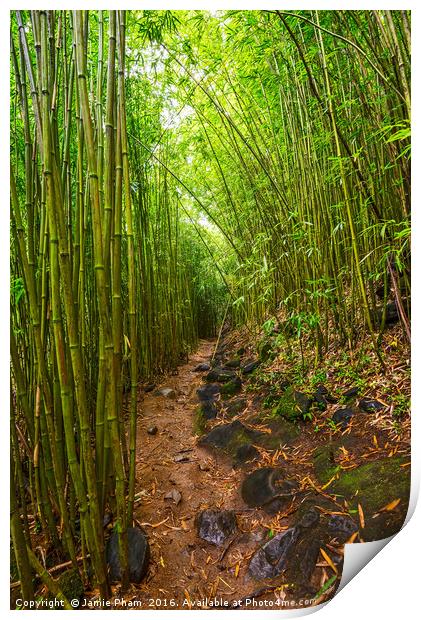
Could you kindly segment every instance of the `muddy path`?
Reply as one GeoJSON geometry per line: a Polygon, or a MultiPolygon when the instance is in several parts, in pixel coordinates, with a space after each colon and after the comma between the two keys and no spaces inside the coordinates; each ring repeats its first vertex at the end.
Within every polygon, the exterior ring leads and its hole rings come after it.
{"type": "Polygon", "coordinates": [[[196,365],[210,360],[215,343],[211,341],[202,341],[198,349],[190,358],[188,363],[179,367],[177,375],[169,377],[161,387],[172,388],[176,393],[176,399],[146,393],[141,403],[138,427],[138,440],[137,471],[138,489],[135,518],[148,534],[152,558],[148,576],[137,592],[137,596],[146,608],[184,608],[217,596],[229,601],[235,596],[241,596],[247,589],[235,573],[240,557],[220,558],[225,548],[218,548],[197,539],[195,521],[196,513],[211,506],[230,509],[244,509],[238,490],[241,473],[234,471],[230,462],[213,456],[197,445],[197,437],[194,433],[195,414],[198,404],[195,392],[201,384],[201,374],[193,371],[196,365]],[[157,426],[157,433],[151,436],[147,431],[152,426],[157,426]],[[174,491],[175,500],[164,497],[174,491]]]}

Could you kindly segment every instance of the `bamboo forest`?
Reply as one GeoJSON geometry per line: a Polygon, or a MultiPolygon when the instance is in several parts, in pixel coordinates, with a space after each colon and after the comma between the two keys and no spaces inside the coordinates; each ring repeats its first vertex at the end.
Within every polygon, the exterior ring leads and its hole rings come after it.
{"type": "Polygon", "coordinates": [[[406,519],[410,490],[410,347],[411,325],[410,252],[410,73],[411,13],[403,10],[23,10],[10,12],[10,604],[12,609],[286,609],[316,606],[333,597],[341,581],[345,545],[381,540],[398,532],[406,519]]]}

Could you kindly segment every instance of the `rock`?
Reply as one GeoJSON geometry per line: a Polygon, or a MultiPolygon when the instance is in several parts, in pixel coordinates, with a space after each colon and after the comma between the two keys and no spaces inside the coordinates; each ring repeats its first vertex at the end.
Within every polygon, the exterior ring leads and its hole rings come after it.
{"type": "Polygon", "coordinates": [[[257,367],[259,367],[261,362],[258,360],[248,360],[242,367],[242,373],[245,374],[249,374],[253,372],[257,367]]]}
{"type": "Polygon", "coordinates": [[[240,446],[237,450],[235,457],[235,465],[239,465],[252,460],[259,456],[259,451],[251,443],[247,443],[240,446]]]}
{"type": "Polygon", "coordinates": [[[362,538],[367,542],[382,539],[394,535],[400,530],[404,523],[408,506],[410,490],[410,468],[401,466],[408,461],[407,457],[395,456],[372,461],[351,470],[342,471],[338,480],[335,480],[329,488],[329,493],[346,499],[350,511],[357,511],[359,503],[363,508],[365,519],[365,526],[361,531],[362,538]],[[390,511],[380,511],[396,498],[401,500],[395,509],[390,511]]]}
{"type": "Polygon", "coordinates": [[[280,469],[276,469],[271,467],[265,467],[256,470],[247,476],[242,483],[241,494],[244,502],[251,507],[261,507],[270,514],[274,514],[280,510],[293,492],[298,486],[295,481],[285,480],[284,472],[280,469]]]}
{"type": "Polygon", "coordinates": [[[218,546],[222,545],[237,529],[236,516],[233,511],[211,509],[207,509],[198,514],[196,518],[196,524],[198,536],[204,540],[218,546]]]}
{"type": "Polygon", "coordinates": [[[220,391],[221,395],[228,398],[240,391],[242,387],[242,383],[240,378],[237,376],[231,380],[227,382],[221,386],[220,391]]]}
{"type": "Polygon", "coordinates": [[[212,400],[219,394],[220,390],[220,386],[215,383],[211,383],[197,389],[196,393],[200,401],[212,400]]]}
{"type": "MultiPolygon", "coordinates": [[[[84,595],[85,588],[82,580],[79,573],[76,569],[72,568],[72,569],[67,570],[60,575],[58,579],[58,584],[63,595],[70,601],[76,601],[80,602],[84,595]]],[[[57,600],[62,600],[58,598],[57,600]]],[[[76,604],[74,606],[76,609],[76,604]]]]}
{"type": "Polygon", "coordinates": [[[304,415],[308,413],[312,404],[312,398],[301,392],[292,389],[289,386],[279,398],[278,402],[272,410],[272,412],[275,416],[279,416],[292,421],[299,419],[303,419],[304,415]]]}
{"type": "Polygon", "coordinates": [[[267,361],[272,356],[273,352],[274,341],[271,339],[264,339],[259,343],[258,347],[259,359],[262,363],[263,362],[267,361]]]}
{"type": "MultiPolygon", "coordinates": [[[[385,323],[387,325],[393,325],[399,322],[400,318],[398,309],[395,301],[391,301],[386,304],[385,323]]],[[[381,324],[383,315],[383,306],[381,306],[376,308],[375,313],[378,323],[381,324]]]]}
{"type": "Polygon", "coordinates": [[[308,413],[311,407],[312,403],[312,398],[307,395],[303,393],[298,391],[294,391],[294,397],[298,408],[301,414],[303,414],[308,413]]]}
{"type": "Polygon", "coordinates": [[[300,428],[298,424],[289,421],[282,418],[275,418],[267,422],[266,426],[270,429],[271,433],[264,433],[258,444],[267,449],[278,449],[281,445],[290,444],[296,440],[300,435],[300,428]]]}
{"type": "Polygon", "coordinates": [[[164,500],[173,500],[176,506],[181,502],[182,498],[182,496],[180,492],[176,489],[172,489],[172,490],[165,494],[164,496],[164,500]]]}
{"type": "Polygon", "coordinates": [[[152,426],[147,429],[147,433],[152,436],[157,434],[158,430],[157,426],[152,426]]]}
{"type": "Polygon", "coordinates": [[[289,557],[293,551],[297,541],[300,530],[294,527],[278,534],[266,543],[253,555],[248,568],[248,572],[250,576],[257,580],[262,580],[271,579],[278,576],[284,569],[289,557]]]}
{"type": "Polygon", "coordinates": [[[154,390],[156,386],[156,384],[154,383],[150,383],[146,385],[145,385],[143,389],[145,393],[148,393],[154,390]]]}
{"type": "Polygon", "coordinates": [[[203,400],[197,412],[207,420],[213,419],[217,417],[218,411],[217,405],[215,401],[211,400],[203,400]]]}
{"type": "Polygon", "coordinates": [[[344,408],[336,411],[331,418],[335,424],[340,425],[341,428],[344,429],[347,427],[350,420],[354,416],[354,411],[349,408],[344,408]]]}
{"type": "Polygon", "coordinates": [[[313,400],[317,403],[319,409],[323,411],[327,409],[327,404],[332,404],[337,402],[337,399],[330,395],[327,389],[324,385],[320,384],[317,388],[313,396],[313,400]]]}
{"type": "Polygon", "coordinates": [[[320,520],[320,513],[313,507],[312,507],[302,515],[298,523],[302,528],[307,528],[312,527],[318,524],[320,520]]]}
{"type": "Polygon", "coordinates": [[[184,454],[179,454],[174,457],[174,462],[179,463],[186,462],[190,462],[190,460],[188,456],[184,454]]]}
{"type": "Polygon", "coordinates": [[[206,363],[200,363],[192,370],[195,372],[204,372],[209,371],[211,367],[210,364],[206,363]]]}
{"type": "Polygon", "coordinates": [[[237,376],[235,371],[218,367],[214,367],[206,376],[206,382],[212,382],[225,383],[232,380],[237,376]]]}
{"type": "MultiPolygon", "coordinates": [[[[128,554],[129,576],[130,582],[138,584],[146,574],[148,567],[150,556],[149,544],[145,533],[138,527],[131,527],[127,529],[128,543],[128,554]]],[[[109,567],[109,574],[112,582],[121,581],[118,537],[117,532],[113,532],[108,542],[106,552],[106,556],[109,567]]]]}
{"type": "Polygon", "coordinates": [[[359,402],[359,408],[363,411],[367,413],[375,413],[381,411],[385,409],[385,405],[377,400],[364,397],[359,402]]]}
{"type": "Polygon", "coordinates": [[[176,393],[174,389],[170,388],[161,388],[155,392],[156,397],[157,396],[162,396],[169,399],[174,400],[176,397],[176,393]]]}
{"type": "Polygon", "coordinates": [[[240,367],[241,361],[239,358],[234,358],[232,359],[227,361],[224,365],[224,369],[235,369],[240,367]]]}
{"type": "Polygon", "coordinates": [[[306,539],[298,543],[295,550],[295,558],[297,566],[293,564],[289,567],[289,571],[298,583],[305,584],[309,583],[316,566],[322,544],[320,540],[312,537],[311,539],[306,539]]]}
{"type": "Polygon", "coordinates": [[[351,388],[344,392],[342,396],[345,401],[348,401],[353,399],[357,397],[361,389],[357,386],[351,388]]]}
{"type": "Polygon", "coordinates": [[[248,404],[246,398],[237,398],[237,399],[230,401],[225,406],[226,415],[233,417],[243,412],[246,408],[248,404]]]}
{"type": "Polygon", "coordinates": [[[345,534],[348,539],[354,532],[358,531],[358,526],[352,518],[348,516],[342,515],[332,515],[329,520],[327,525],[328,529],[336,533],[345,534]]]}
{"type": "Polygon", "coordinates": [[[200,439],[200,444],[216,448],[222,449],[230,447],[230,444],[237,444],[235,447],[235,452],[242,443],[249,443],[250,439],[254,439],[260,437],[260,433],[248,428],[239,421],[236,420],[228,424],[219,425],[214,428],[205,436],[200,439]]]}

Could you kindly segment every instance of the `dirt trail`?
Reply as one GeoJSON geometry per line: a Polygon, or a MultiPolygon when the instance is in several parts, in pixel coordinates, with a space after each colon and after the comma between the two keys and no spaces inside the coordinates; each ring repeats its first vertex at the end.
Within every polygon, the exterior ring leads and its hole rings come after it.
{"type": "MultiPolygon", "coordinates": [[[[378,427],[383,418],[365,414],[354,415],[353,421],[345,431],[337,431],[333,442],[330,427],[325,428],[332,412],[328,410],[318,416],[318,422],[327,432],[316,432],[314,425],[300,423],[290,441],[283,435],[276,435],[276,428],[285,430],[290,423],[277,418],[272,436],[276,441],[270,447],[261,441],[257,447],[259,467],[282,467],[284,479],[301,487],[290,494],[287,503],[274,515],[257,508],[248,508],[241,498],[240,489],[246,474],[256,469],[256,462],[252,460],[235,469],[231,457],[199,447],[196,433],[197,389],[202,383],[203,373],[193,372],[197,364],[210,361],[215,341],[201,341],[198,349],[184,365],[139,401],[137,472],[137,490],[134,516],[136,523],[147,532],[151,549],[151,561],[147,577],[139,586],[133,586],[128,598],[141,604],[141,608],[164,609],[212,608],[234,606],[241,599],[241,609],[269,608],[276,609],[292,607],[300,592],[316,594],[332,575],[340,575],[343,552],[341,524],[329,535],[326,524],[332,514],[349,520],[352,513],[360,541],[383,538],[384,532],[399,531],[405,516],[409,485],[406,464],[397,458],[407,453],[409,447],[395,445],[387,432],[378,427]],[[314,528],[298,524],[298,528],[308,528],[290,555],[288,573],[281,573],[274,579],[255,582],[247,573],[251,556],[277,533],[294,530],[302,506],[310,517],[311,510],[321,513],[314,528]],[[217,547],[197,537],[195,517],[208,507],[235,511],[238,530],[225,546],[217,547]],[[339,478],[338,469],[352,487],[329,496],[331,483],[339,478]],[[371,488],[371,470],[380,481],[381,492],[373,505],[366,487],[371,488]],[[359,493],[358,500],[364,504],[366,522],[349,503],[359,493]],[[312,451],[320,446],[327,462],[317,461],[321,471],[315,476],[316,461],[312,451]],[[176,398],[158,395],[156,389],[172,388],[176,398]],[[323,482],[315,483],[326,469],[328,476],[323,482]],[[323,543],[325,550],[323,557],[318,554],[323,543]],[[306,586],[301,590],[301,572],[306,586]],[[156,425],[155,434],[147,433],[156,425]],[[369,529],[375,527],[370,539],[369,529]],[[255,600],[245,604],[246,598],[255,600]],[[313,503],[306,507],[307,500],[313,503]]],[[[225,402],[212,426],[242,418],[241,422],[263,434],[272,434],[269,423],[263,424],[259,414],[262,396],[258,392],[248,390],[246,379],[240,396],[247,401],[245,410],[237,416],[228,415],[225,402]]],[[[315,599],[301,600],[295,606],[310,606],[315,599]]],[[[339,584],[339,578],[330,591],[339,584]]]]}
{"type": "Polygon", "coordinates": [[[251,513],[242,502],[238,491],[242,473],[232,469],[232,462],[215,457],[196,445],[197,438],[194,434],[194,414],[198,404],[195,392],[201,381],[201,374],[192,371],[199,362],[209,361],[215,342],[203,341],[187,363],[179,367],[177,375],[168,378],[160,387],[173,388],[178,394],[175,401],[149,392],[141,402],[138,426],[138,458],[137,475],[139,500],[136,505],[135,518],[148,534],[151,547],[151,564],[147,578],[137,589],[136,599],[140,599],[144,608],[187,608],[206,604],[206,598],[220,597],[227,602],[253,592],[253,583],[245,583],[241,575],[241,562],[244,558],[244,544],[256,539],[256,533],[247,534],[247,525],[242,522],[242,511],[247,518],[251,513]],[[235,549],[227,549],[222,559],[224,548],[215,547],[197,538],[194,520],[197,512],[208,507],[219,507],[236,510],[243,540],[235,540],[235,549]],[[179,505],[163,496],[175,489],[182,495],[179,505]],[[152,436],[147,433],[147,428],[157,425],[158,433],[152,436]]]}

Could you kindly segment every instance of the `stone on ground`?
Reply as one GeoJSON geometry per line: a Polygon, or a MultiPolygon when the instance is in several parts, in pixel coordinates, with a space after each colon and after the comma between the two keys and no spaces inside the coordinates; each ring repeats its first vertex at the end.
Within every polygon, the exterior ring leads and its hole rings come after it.
{"type": "Polygon", "coordinates": [[[196,518],[196,524],[198,536],[204,540],[218,546],[222,545],[237,529],[236,516],[233,511],[211,509],[207,509],[198,514],[196,518]]]}
{"type": "Polygon", "coordinates": [[[274,514],[280,510],[283,505],[290,499],[290,497],[299,485],[294,480],[286,480],[284,472],[280,468],[264,467],[254,471],[245,478],[242,484],[241,491],[242,498],[247,505],[251,507],[261,507],[270,514],[274,514]]]}
{"type": "MultiPolygon", "coordinates": [[[[127,529],[128,543],[128,553],[129,575],[130,582],[139,584],[146,573],[149,565],[150,555],[149,543],[145,534],[139,527],[132,527],[127,529]]],[[[113,532],[108,542],[106,552],[107,562],[109,566],[109,574],[112,582],[120,581],[121,577],[118,536],[117,532],[113,532]]]]}

